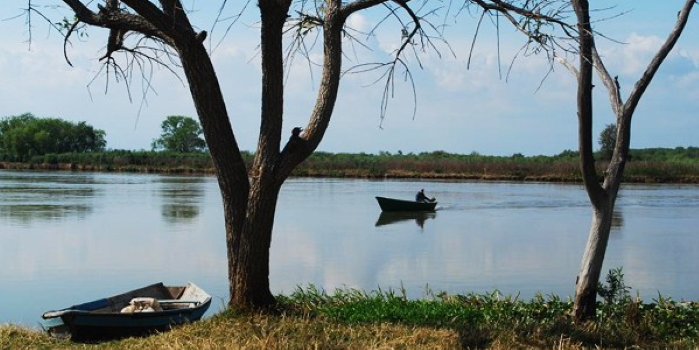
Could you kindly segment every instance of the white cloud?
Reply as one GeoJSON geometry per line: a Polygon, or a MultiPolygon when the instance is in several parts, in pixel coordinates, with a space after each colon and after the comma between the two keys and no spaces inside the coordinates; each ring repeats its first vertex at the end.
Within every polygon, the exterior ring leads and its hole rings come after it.
{"type": "Polygon", "coordinates": [[[346,23],[348,28],[350,28],[355,31],[362,33],[368,33],[371,29],[374,24],[369,21],[366,16],[360,13],[355,12],[348,18],[346,23]]]}
{"type": "Polygon", "coordinates": [[[645,36],[635,33],[631,33],[621,44],[617,43],[611,43],[611,48],[606,50],[600,49],[600,54],[608,67],[612,70],[617,71],[624,75],[635,77],[639,76],[646,68],[650,61],[664,41],[659,36],[645,36]]]}
{"type": "MultiPolygon", "coordinates": [[[[398,69],[387,115],[380,130],[381,96],[385,86],[379,72],[344,75],[332,122],[320,149],[334,152],[425,151],[440,149],[452,152],[494,154],[553,154],[576,147],[575,82],[568,71],[558,64],[548,76],[549,63],[544,56],[526,56],[518,53],[525,39],[519,34],[502,30],[499,44],[492,27],[484,25],[472,50],[473,35],[477,18],[461,17],[462,23],[451,23],[445,34],[450,46],[439,46],[439,54],[417,50],[419,65],[413,51],[406,51],[404,56],[414,78],[417,100],[413,99],[412,86],[398,69]],[[413,103],[417,103],[417,113],[413,121],[413,103]]],[[[91,27],[88,42],[74,41],[68,55],[76,67],[71,68],[64,62],[61,38],[57,35],[41,36],[35,29],[32,50],[28,52],[25,29],[21,20],[0,22],[4,34],[0,41],[0,117],[25,112],[85,121],[107,132],[108,147],[137,149],[146,148],[159,132],[159,124],[164,116],[173,114],[196,115],[188,87],[163,68],[155,72],[153,86],[157,91],[148,96],[148,104],[139,113],[141,80],[131,81],[133,101],[129,101],[124,83],[109,82],[109,91],[105,94],[106,78],[100,75],[88,91],[88,85],[101,66],[98,60],[106,31],[91,27]]],[[[247,10],[245,19],[233,26],[212,56],[237,139],[242,149],[255,149],[259,127],[260,100],[259,13],[253,6],[247,10]]],[[[644,119],[658,122],[654,116],[673,107],[673,123],[666,123],[666,140],[655,139],[653,133],[634,132],[634,145],[694,145],[697,136],[685,131],[695,118],[696,96],[699,90],[699,54],[697,21],[690,21],[684,35],[661,68],[639,107],[638,132],[644,119]]],[[[623,92],[636,80],[666,36],[677,10],[662,18],[654,14],[636,21],[645,8],[603,23],[611,28],[602,32],[612,33],[626,44],[598,39],[600,50],[612,75],[619,75],[623,92]]],[[[388,62],[400,44],[401,32],[396,23],[384,22],[369,38],[365,35],[383,18],[381,10],[352,14],[347,24],[361,32],[355,35],[370,49],[346,41],[343,67],[369,62],[388,62]]],[[[306,124],[316,96],[320,72],[316,67],[310,75],[308,61],[298,56],[286,82],[284,129],[306,124]]],[[[207,29],[215,8],[203,6],[192,22],[207,29]]],[[[608,118],[609,108],[605,96],[597,103],[601,120],[608,118]]],[[[311,55],[315,63],[320,62],[321,41],[317,41],[311,55]]],[[[221,24],[209,36],[214,46],[224,31],[221,24]]],[[[13,5],[0,2],[7,14],[13,5]]]]}
{"type": "Polygon", "coordinates": [[[699,49],[695,48],[689,48],[689,49],[685,47],[679,46],[677,50],[676,51],[676,55],[691,61],[693,64],[695,68],[699,69],[699,49]]]}

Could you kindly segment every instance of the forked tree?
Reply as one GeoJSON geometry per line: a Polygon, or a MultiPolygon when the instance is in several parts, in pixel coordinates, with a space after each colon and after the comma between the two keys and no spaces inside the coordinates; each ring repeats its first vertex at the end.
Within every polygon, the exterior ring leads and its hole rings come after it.
{"type": "Polygon", "coordinates": [[[622,182],[625,165],[629,157],[632,117],[640,100],[657,71],[682,34],[696,0],[686,0],[678,13],[674,27],[624,101],[618,81],[609,73],[596,49],[595,38],[597,34],[592,27],[588,0],[552,1],[548,0],[515,2],[495,0],[473,0],[484,9],[502,14],[522,32],[528,36],[531,44],[544,50],[552,60],[560,60],[576,76],[577,84],[578,145],[583,182],[593,210],[592,221],[576,284],[574,304],[574,316],[576,323],[595,318],[596,311],[597,289],[610,233],[615,203],[622,182]],[[615,140],[611,159],[603,174],[597,174],[593,148],[593,73],[594,69],[607,90],[616,120],[615,140]],[[561,44],[549,30],[555,27],[562,29],[566,37],[574,39],[575,46],[561,44]],[[558,55],[560,51],[577,54],[579,58],[578,69],[558,55]],[[575,21],[567,22],[565,16],[569,4],[575,14],[575,21]]]}
{"type": "MultiPolygon", "coordinates": [[[[249,12],[259,8],[261,76],[262,83],[259,137],[252,166],[248,172],[234,133],[216,72],[204,43],[207,33],[195,30],[181,0],[107,0],[103,1],[61,0],[75,13],[75,22],[65,22],[68,37],[83,25],[110,30],[103,61],[120,71],[114,52],[128,53],[137,60],[152,59],[171,53],[164,61],[173,58],[178,61],[188,84],[213,162],[222,198],[227,249],[230,298],[229,305],[241,308],[256,308],[268,306],[276,301],[269,288],[269,255],[278,196],[282,185],[295,167],[303,161],[318,147],[330,122],[337,97],[342,73],[343,45],[350,35],[345,31],[348,17],[354,13],[380,7],[386,10],[384,20],[396,19],[405,34],[401,47],[385,67],[401,66],[400,54],[415,37],[429,40],[420,27],[421,20],[411,8],[426,5],[428,1],[388,0],[300,0],[263,0],[242,2],[249,12]],[[303,131],[294,133],[282,148],[282,120],[284,113],[285,50],[284,35],[292,24],[305,31],[316,30],[322,42],[322,71],[315,102],[303,131]],[[147,50],[147,43],[161,45],[147,50]]],[[[231,6],[231,2],[220,1],[210,5],[220,7],[231,6]]]]}
{"type": "Polygon", "coordinates": [[[589,4],[587,0],[572,0],[572,4],[576,14],[579,37],[579,71],[576,75],[578,83],[577,103],[579,126],[579,147],[584,185],[593,208],[593,218],[577,281],[574,305],[574,318],[579,322],[594,318],[596,313],[596,305],[597,289],[612,223],[614,207],[623,176],[625,166],[629,156],[631,133],[631,120],[640,100],[659,68],[682,34],[696,0],[686,0],[679,13],[674,27],[665,41],[654,56],[639,79],[634,85],[625,102],[622,98],[618,81],[611,77],[596,49],[594,32],[591,25],[589,4]],[[593,117],[592,80],[593,70],[597,71],[608,92],[612,109],[616,118],[616,139],[611,159],[603,175],[603,180],[601,184],[595,169],[592,126],[593,117]]]}

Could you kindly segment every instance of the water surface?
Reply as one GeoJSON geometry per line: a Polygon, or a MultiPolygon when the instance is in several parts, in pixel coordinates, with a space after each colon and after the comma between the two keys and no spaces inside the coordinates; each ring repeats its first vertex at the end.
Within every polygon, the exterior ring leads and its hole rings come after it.
{"type": "MultiPolygon", "coordinates": [[[[591,208],[581,184],[501,183],[462,181],[385,181],[318,179],[288,179],[280,195],[271,250],[270,284],[274,293],[291,293],[298,286],[314,285],[329,291],[339,288],[380,289],[404,289],[410,297],[424,297],[430,290],[458,293],[499,291],[529,299],[537,293],[568,296],[574,293],[574,283],[591,220],[591,208]],[[411,198],[420,187],[439,199],[438,211],[428,215],[401,217],[382,215],[373,196],[411,198]]],[[[221,201],[215,177],[136,174],[0,171],[0,322],[37,326],[41,313],[160,281],[173,285],[192,280],[215,297],[210,314],[222,308],[227,298],[226,254],[221,201]]],[[[699,216],[699,185],[623,185],[604,269],[623,266],[627,284],[648,301],[661,293],[677,299],[696,299],[699,294],[699,216]]]]}

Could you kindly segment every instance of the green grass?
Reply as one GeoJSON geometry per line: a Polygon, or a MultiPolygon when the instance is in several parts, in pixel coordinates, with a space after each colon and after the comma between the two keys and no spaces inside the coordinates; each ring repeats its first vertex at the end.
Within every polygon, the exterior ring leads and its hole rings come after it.
{"type": "Polygon", "coordinates": [[[420,300],[408,300],[403,293],[385,292],[376,292],[368,294],[358,291],[337,291],[331,296],[312,288],[304,290],[299,289],[285,301],[290,307],[305,310],[302,314],[315,314],[343,324],[352,325],[386,323],[412,327],[426,327],[451,330],[459,334],[460,342],[467,347],[481,347],[487,344],[506,344],[512,347],[517,347],[523,344],[537,348],[551,348],[560,344],[561,339],[592,348],[599,346],[614,348],[669,346],[673,344],[680,346],[697,346],[696,341],[699,337],[699,303],[677,302],[661,297],[647,304],[629,298],[622,302],[600,303],[596,322],[576,326],[572,321],[572,301],[553,296],[538,295],[527,302],[512,296],[503,296],[496,291],[489,294],[449,295],[442,293],[420,300]]]}
{"type": "Polygon", "coordinates": [[[443,293],[431,294],[419,300],[407,299],[403,292],[387,291],[366,292],[349,289],[337,290],[330,294],[311,286],[298,289],[289,296],[278,296],[278,307],[264,312],[250,313],[227,310],[208,319],[145,338],[131,338],[95,344],[74,343],[69,340],[53,339],[38,331],[23,329],[10,325],[0,326],[0,349],[278,349],[590,349],[699,349],[699,303],[674,301],[660,296],[648,304],[628,298],[624,301],[600,303],[596,321],[580,325],[572,324],[571,315],[572,301],[554,296],[537,295],[530,300],[521,300],[515,296],[503,296],[496,291],[488,294],[449,295],[443,293]]]}

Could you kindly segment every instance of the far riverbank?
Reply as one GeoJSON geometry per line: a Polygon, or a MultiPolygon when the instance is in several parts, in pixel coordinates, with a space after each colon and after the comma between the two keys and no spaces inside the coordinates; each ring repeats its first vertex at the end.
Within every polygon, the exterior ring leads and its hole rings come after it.
{"type": "MultiPolygon", "coordinates": [[[[486,156],[475,153],[467,155],[452,154],[441,151],[416,154],[391,154],[383,151],[378,154],[358,154],[317,152],[297,167],[291,175],[297,177],[310,177],[392,179],[454,179],[494,181],[571,182],[582,182],[577,151],[565,151],[555,156],[526,156],[519,154],[508,156],[486,156]]],[[[0,162],[0,169],[88,171],[200,174],[215,174],[209,153],[187,153],[145,151],[112,150],[104,152],[37,156],[25,161],[17,162],[10,161],[0,162]]],[[[674,149],[649,149],[631,150],[632,158],[626,163],[624,182],[633,183],[699,183],[699,148],[692,147],[686,148],[679,147],[674,149]]],[[[248,167],[252,165],[253,153],[245,152],[243,156],[248,167]]],[[[601,178],[606,165],[606,161],[598,161],[597,168],[601,178]]]]}

